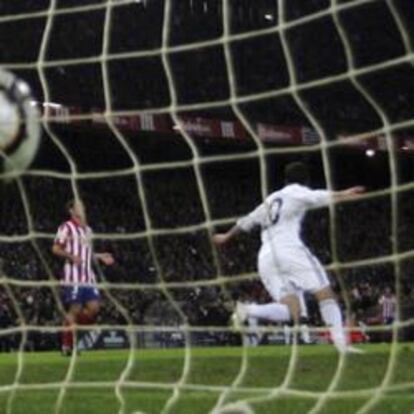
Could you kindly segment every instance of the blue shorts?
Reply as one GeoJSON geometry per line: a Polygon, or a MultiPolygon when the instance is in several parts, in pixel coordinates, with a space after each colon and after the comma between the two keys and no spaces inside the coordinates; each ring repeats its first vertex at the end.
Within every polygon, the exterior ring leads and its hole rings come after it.
{"type": "Polygon", "coordinates": [[[77,303],[83,305],[91,301],[100,300],[100,294],[97,288],[92,286],[65,286],[62,290],[62,300],[65,305],[69,305],[77,303]]]}

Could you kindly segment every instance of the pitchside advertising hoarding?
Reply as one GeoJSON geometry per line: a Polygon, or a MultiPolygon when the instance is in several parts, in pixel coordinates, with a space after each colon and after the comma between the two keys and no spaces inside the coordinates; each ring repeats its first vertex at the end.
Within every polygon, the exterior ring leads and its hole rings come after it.
{"type": "Polygon", "coordinates": [[[121,349],[129,347],[129,340],[127,335],[125,331],[119,330],[105,330],[100,333],[98,338],[96,341],[94,348],[97,349],[121,349]]]}
{"type": "MultiPolygon", "coordinates": [[[[36,102],[41,110],[48,107],[47,120],[69,124],[78,122],[80,118],[89,120],[92,125],[98,127],[110,123],[121,131],[137,132],[142,131],[166,134],[180,134],[184,133],[191,137],[201,137],[219,140],[227,140],[242,141],[254,139],[248,131],[254,131],[255,138],[265,143],[283,146],[316,145],[322,141],[321,135],[315,128],[300,126],[280,125],[265,123],[251,123],[247,126],[242,120],[225,120],[188,115],[179,115],[175,123],[169,114],[153,114],[145,112],[139,113],[121,113],[105,114],[102,109],[92,109],[89,114],[81,113],[80,108],[68,107],[59,104],[49,105],[36,102]]],[[[391,149],[410,152],[414,152],[414,136],[409,136],[405,134],[388,132],[388,134],[381,133],[363,134],[338,134],[335,139],[340,142],[339,146],[365,150],[369,149],[381,151],[387,151],[391,149]]],[[[324,138],[329,141],[333,139],[330,137],[324,138]]]]}

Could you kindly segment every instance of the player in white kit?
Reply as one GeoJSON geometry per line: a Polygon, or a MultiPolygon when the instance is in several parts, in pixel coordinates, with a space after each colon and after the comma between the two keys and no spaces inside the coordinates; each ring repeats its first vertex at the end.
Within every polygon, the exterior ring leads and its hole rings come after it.
{"type": "Polygon", "coordinates": [[[300,304],[296,292],[305,291],[314,294],[318,302],[322,318],[330,330],[332,339],[339,352],[357,351],[347,345],[343,325],[341,312],[324,269],[317,258],[310,252],[301,239],[301,224],[306,212],[311,209],[326,206],[330,203],[351,199],[364,191],[363,187],[357,186],[342,191],[314,190],[307,187],[309,176],[306,165],[295,161],[285,168],[285,186],[267,197],[265,201],[249,214],[239,220],[228,232],[214,235],[213,242],[219,246],[225,244],[241,232],[248,232],[256,227],[260,227],[262,244],[258,256],[258,269],[261,280],[275,303],[245,305],[238,303],[236,313],[239,322],[244,322],[248,316],[277,322],[292,321],[298,324],[300,313],[300,304]]]}

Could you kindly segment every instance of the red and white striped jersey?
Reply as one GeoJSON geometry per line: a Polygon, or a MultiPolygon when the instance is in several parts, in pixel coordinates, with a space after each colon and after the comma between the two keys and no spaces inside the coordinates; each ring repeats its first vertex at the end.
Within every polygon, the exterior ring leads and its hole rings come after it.
{"type": "Polygon", "coordinates": [[[63,280],[62,280],[64,284],[79,284],[90,285],[96,283],[96,278],[92,268],[92,257],[93,253],[92,242],[92,229],[88,226],[82,226],[72,220],[68,220],[62,224],[59,228],[54,242],[59,245],[68,253],[82,258],[81,264],[74,264],[72,261],[66,260],[64,265],[63,280]]]}
{"type": "Polygon", "coordinates": [[[379,300],[379,304],[381,305],[382,309],[382,318],[385,320],[396,317],[395,316],[396,304],[396,297],[393,295],[387,296],[389,295],[382,295],[379,300]]]}

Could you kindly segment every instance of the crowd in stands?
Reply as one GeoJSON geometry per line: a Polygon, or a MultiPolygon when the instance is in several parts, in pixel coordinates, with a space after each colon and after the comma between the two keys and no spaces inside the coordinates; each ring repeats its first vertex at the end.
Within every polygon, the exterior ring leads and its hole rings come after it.
{"type": "MultiPolygon", "coordinates": [[[[410,23],[412,4],[407,0],[398,0],[393,14],[385,2],[354,3],[344,0],[338,1],[339,23],[335,20],[328,0],[285,1],[283,16],[279,16],[277,4],[274,0],[229,1],[230,34],[235,35],[256,32],[255,36],[230,42],[236,93],[241,96],[288,88],[290,81],[280,31],[268,32],[283,19],[293,26],[285,28],[285,39],[294,64],[296,79],[299,84],[347,73],[349,64],[338,28],[340,23],[347,36],[353,56],[353,63],[358,69],[399,58],[405,54],[402,30],[412,41],[414,33],[410,23]],[[310,15],[323,13],[320,18],[308,19],[310,15]],[[402,20],[396,24],[395,12],[402,20]]],[[[173,2],[170,16],[164,16],[164,1],[144,1],[113,3],[107,53],[117,57],[107,61],[109,90],[112,110],[140,109],[167,107],[171,100],[165,69],[160,55],[152,53],[147,56],[131,57],[135,52],[154,51],[162,46],[163,24],[169,24],[169,46],[178,47],[196,42],[215,41],[213,45],[177,51],[168,55],[178,104],[192,104],[228,99],[230,94],[228,70],[225,60],[223,44],[219,42],[223,33],[223,3],[219,0],[185,0],[173,2]]],[[[106,2],[93,0],[84,3],[104,6],[100,8],[69,11],[79,2],[71,0],[57,1],[57,9],[69,9],[64,13],[56,15],[48,38],[45,60],[63,62],[45,70],[50,100],[88,112],[93,108],[106,108],[100,57],[102,53],[106,2]],[[94,58],[98,60],[71,65],[65,64],[65,60],[94,58]]],[[[358,132],[382,125],[377,113],[349,80],[337,81],[324,86],[306,89],[299,96],[331,137],[339,129],[358,132]]],[[[399,122],[413,117],[412,103],[412,66],[403,63],[388,70],[375,71],[358,78],[385,112],[389,122],[399,122]]],[[[0,25],[0,34],[6,44],[20,43],[18,48],[5,47],[0,50],[1,61],[9,63],[32,63],[38,58],[47,18],[17,19],[0,25]]],[[[249,118],[277,124],[303,125],[310,123],[289,93],[273,98],[254,100],[240,106],[249,118]]],[[[7,2],[1,5],[1,14],[5,16],[31,12],[46,12],[50,2],[43,0],[26,0],[21,2],[7,2]]],[[[20,74],[32,85],[35,94],[41,102],[44,93],[36,70],[26,70],[20,74]]],[[[223,115],[232,112],[223,108],[223,115]]]]}

